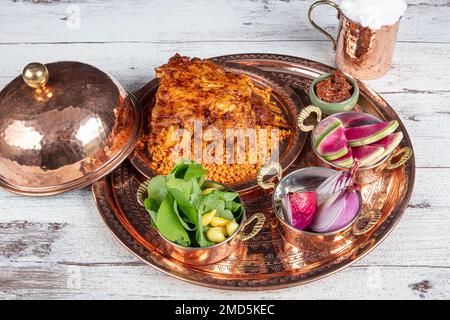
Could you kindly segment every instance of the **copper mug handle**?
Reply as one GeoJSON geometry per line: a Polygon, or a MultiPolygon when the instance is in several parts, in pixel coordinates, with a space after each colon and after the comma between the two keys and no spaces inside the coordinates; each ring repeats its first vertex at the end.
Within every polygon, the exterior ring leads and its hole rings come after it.
{"type": "Polygon", "coordinates": [[[316,24],[312,18],[312,11],[317,7],[321,5],[328,5],[336,9],[338,13],[338,18],[341,13],[341,11],[338,5],[334,2],[326,0],[319,0],[321,1],[317,1],[310,6],[308,13],[308,17],[309,21],[314,28],[323,34],[332,41],[333,45],[333,50],[336,51],[337,45],[336,41],[331,34],[326,31],[321,27],[317,24],[316,24]]]}

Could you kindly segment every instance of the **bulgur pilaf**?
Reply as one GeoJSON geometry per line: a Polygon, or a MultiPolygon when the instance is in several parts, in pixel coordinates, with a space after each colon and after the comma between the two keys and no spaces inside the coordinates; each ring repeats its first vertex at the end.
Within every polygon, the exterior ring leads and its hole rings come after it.
{"type": "Polygon", "coordinates": [[[151,156],[151,168],[159,174],[168,174],[181,155],[186,159],[192,159],[203,164],[208,171],[207,179],[223,183],[237,183],[255,177],[258,169],[272,155],[271,150],[278,152],[277,140],[281,141],[291,134],[291,129],[285,120],[280,109],[270,98],[271,89],[258,87],[246,76],[226,71],[220,66],[208,60],[192,59],[175,54],[168,63],[155,70],[160,83],[156,97],[156,102],[151,114],[151,133],[146,139],[147,150],[151,156]],[[201,140],[202,152],[199,157],[196,153],[196,123],[200,124],[202,133],[218,129],[220,133],[216,142],[201,140]],[[248,129],[253,129],[253,136],[256,149],[250,147],[250,138],[244,138],[245,145],[240,145],[232,134],[228,137],[229,131],[237,129],[246,134],[248,129]],[[245,147],[244,158],[236,162],[238,151],[245,147]],[[227,139],[239,147],[227,151],[227,139]],[[227,163],[227,155],[235,160],[227,163]],[[275,139],[273,148],[271,139],[275,139]],[[216,155],[217,149],[222,152],[216,155]],[[186,148],[181,150],[180,145],[186,148]],[[212,163],[211,158],[217,161],[212,163]]]}

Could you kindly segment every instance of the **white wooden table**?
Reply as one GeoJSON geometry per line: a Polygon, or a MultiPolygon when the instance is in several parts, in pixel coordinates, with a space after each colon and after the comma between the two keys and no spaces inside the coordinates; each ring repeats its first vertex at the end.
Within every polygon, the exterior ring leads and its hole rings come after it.
{"type": "MultiPolygon", "coordinates": [[[[261,292],[236,292],[208,289],[176,280],[142,263],[117,242],[99,217],[89,188],[53,197],[37,198],[18,196],[0,190],[0,299],[76,298],[95,299],[106,298],[145,299],[158,298],[168,299],[181,298],[253,299],[260,298],[328,299],[345,298],[368,299],[411,298],[450,299],[450,76],[450,5],[447,0],[409,0],[409,7],[402,21],[392,69],[385,77],[368,83],[398,111],[412,138],[417,161],[416,184],[410,205],[396,229],[377,249],[356,264],[334,275],[313,283],[284,290],[261,292]]],[[[21,72],[24,65],[32,61],[78,60],[95,65],[113,75],[130,91],[136,90],[153,77],[153,68],[163,63],[176,52],[191,56],[207,57],[233,53],[260,52],[289,54],[334,64],[331,45],[324,37],[309,26],[305,12],[312,1],[237,0],[221,1],[215,0],[115,1],[85,0],[36,1],[4,0],[0,2],[0,84],[1,88],[21,72]]],[[[332,30],[336,30],[335,13],[330,9],[319,9],[316,14],[318,20],[332,30]]]]}

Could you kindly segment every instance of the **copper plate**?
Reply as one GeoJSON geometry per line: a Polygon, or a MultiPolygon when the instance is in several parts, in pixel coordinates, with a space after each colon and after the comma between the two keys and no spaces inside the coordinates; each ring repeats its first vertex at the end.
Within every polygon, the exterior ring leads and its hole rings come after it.
{"type": "MultiPolygon", "coordinates": [[[[194,267],[180,263],[165,256],[158,250],[161,241],[156,231],[151,229],[147,213],[136,204],[135,195],[140,181],[144,179],[130,163],[126,162],[111,174],[93,185],[93,194],[100,212],[105,222],[120,242],[138,257],[150,265],[172,276],[192,283],[215,288],[245,290],[264,290],[289,287],[312,281],[334,273],[357,261],[376,247],[393,229],[400,219],[408,203],[413,190],[415,170],[415,161],[413,156],[404,166],[391,171],[385,170],[378,172],[371,182],[362,185],[363,206],[381,211],[381,219],[370,232],[362,235],[349,234],[338,241],[330,243],[318,242],[305,243],[301,249],[292,245],[283,239],[278,230],[271,203],[271,191],[256,189],[240,195],[245,204],[247,217],[258,211],[264,212],[267,218],[264,228],[256,237],[243,244],[228,258],[215,264],[199,267],[194,267]]],[[[263,54],[244,54],[216,58],[217,61],[231,61],[257,67],[270,72],[276,77],[293,88],[306,105],[308,102],[308,90],[311,79],[321,73],[331,71],[331,67],[309,60],[287,56],[263,54]]],[[[405,128],[392,108],[378,94],[360,82],[361,94],[358,108],[384,119],[397,119],[404,134],[403,145],[413,147],[405,128]]],[[[302,167],[317,165],[318,161],[308,143],[302,153],[286,171],[289,172],[302,167]]]]}
{"type": "MultiPolygon", "coordinates": [[[[302,103],[295,93],[289,86],[257,68],[227,62],[221,63],[226,71],[247,75],[257,86],[268,88],[272,90],[271,98],[281,110],[284,117],[293,129],[293,133],[286,139],[281,141],[280,150],[280,162],[283,168],[288,168],[298,156],[306,142],[306,134],[297,128],[296,121],[299,112],[303,106],[302,103]]],[[[155,102],[155,97],[159,83],[157,79],[154,79],[138,91],[134,93],[143,109],[144,127],[142,137],[150,133],[150,127],[148,122],[151,118],[151,112],[155,102]]],[[[151,156],[148,152],[145,143],[141,141],[137,145],[136,149],[130,156],[131,163],[144,175],[148,178],[155,176],[156,172],[150,168],[151,156]]],[[[228,185],[237,191],[242,191],[257,187],[256,176],[228,185]]]]}

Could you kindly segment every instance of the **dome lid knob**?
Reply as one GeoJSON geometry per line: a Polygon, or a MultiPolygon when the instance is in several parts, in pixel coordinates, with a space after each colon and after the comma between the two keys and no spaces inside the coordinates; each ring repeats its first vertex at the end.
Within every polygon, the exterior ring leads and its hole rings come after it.
{"type": "Polygon", "coordinates": [[[33,88],[40,88],[45,87],[49,79],[49,74],[48,70],[44,64],[36,62],[32,62],[25,66],[22,73],[22,77],[27,85],[33,88]]]}

